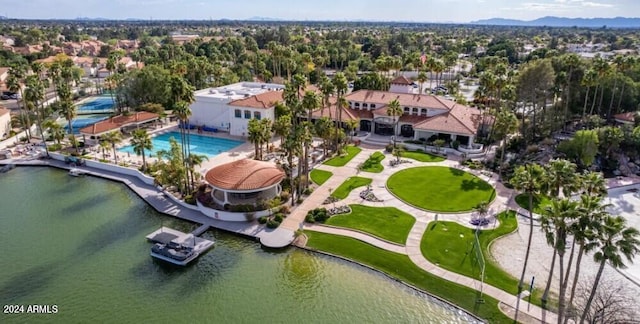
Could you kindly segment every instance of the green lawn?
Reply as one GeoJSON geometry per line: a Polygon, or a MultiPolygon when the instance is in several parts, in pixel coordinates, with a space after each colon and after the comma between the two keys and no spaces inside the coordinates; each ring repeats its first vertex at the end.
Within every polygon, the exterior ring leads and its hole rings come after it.
{"type": "MultiPolygon", "coordinates": [[[[476,255],[473,249],[474,234],[475,230],[453,222],[439,221],[430,223],[421,240],[421,250],[425,258],[445,269],[476,279],[480,280],[480,269],[478,265],[476,255]]],[[[512,294],[517,294],[518,279],[505,272],[489,255],[488,246],[492,241],[517,229],[517,218],[514,211],[499,213],[500,226],[492,230],[484,230],[480,232],[479,239],[485,261],[485,282],[512,294]]],[[[541,292],[535,290],[531,303],[540,304],[541,292]]]]}
{"type": "MultiPolygon", "coordinates": [[[[545,196],[537,195],[533,195],[533,212],[539,215],[543,213],[545,207],[551,206],[551,201],[549,197],[545,196]]],[[[529,198],[528,194],[520,194],[515,197],[516,203],[521,207],[529,211],[529,198]]]]}
{"type": "Polygon", "coordinates": [[[387,186],[389,190],[401,199],[413,205],[427,210],[439,212],[455,212],[470,211],[482,201],[492,201],[496,195],[493,187],[483,180],[469,173],[454,168],[435,166],[419,167],[402,170],[394,174],[388,179],[387,186]]]}
{"type": "Polygon", "coordinates": [[[325,165],[334,166],[338,167],[346,165],[349,161],[359,153],[360,153],[362,149],[358,147],[350,145],[345,147],[345,151],[348,153],[344,155],[337,156],[324,162],[325,165]]]}
{"type": "Polygon", "coordinates": [[[435,155],[423,152],[415,151],[404,151],[400,153],[402,157],[413,159],[422,162],[438,162],[443,161],[446,159],[445,158],[435,155]]]}
{"type": "Polygon", "coordinates": [[[360,168],[361,171],[376,173],[378,173],[382,172],[384,168],[381,163],[381,162],[385,157],[386,156],[382,153],[377,151],[378,152],[375,152],[364,162],[360,168]]]}
{"type": "Polygon", "coordinates": [[[512,323],[512,321],[498,309],[497,300],[485,295],[483,304],[476,302],[479,297],[479,292],[475,290],[440,278],[421,269],[413,263],[408,256],[384,250],[352,238],[309,231],[304,231],[308,238],[307,246],[311,248],[334,254],[362,263],[379,270],[389,275],[446,300],[474,314],[490,323],[512,323]]]}
{"type": "Polygon", "coordinates": [[[412,216],[393,207],[372,207],[360,205],[350,205],[352,212],[349,214],[345,214],[333,216],[326,221],[325,224],[341,227],[356,229],[386,240],[400,244],[405,244],[408,234],[416,220],[412,216]]]}
{"type": "Polygon", "coordinates": [[[361,177],[355,176],[349,178],[336,189],[332,192],[331,196],[335,197],[339,199],[343,199],[347,197],[351,191],[356,188],[366,186],[372,183],[372,179],[361,177]]]}
{"type": "Polygon", "coordinates": [[[313,182],[319,185],[321,185],[325,182],[333,175],[331,172],[317,169],[313,169],[310,173],[310,177],[313,182]]]}

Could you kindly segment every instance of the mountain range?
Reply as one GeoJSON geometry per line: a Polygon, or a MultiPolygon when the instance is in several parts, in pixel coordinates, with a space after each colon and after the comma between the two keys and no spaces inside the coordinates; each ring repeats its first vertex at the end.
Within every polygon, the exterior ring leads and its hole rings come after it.
{"type": "Polygon", "coordinates": [[[574,27],[572,26],[583,27],[600,28],[604,26],[611,28],[635,28],[640,27],[640,18],[614,17],[616,18],[570,18],[550,16],[546,16],[533,20],[521,20],[498,18],[494,18],[470,22],[470,24],[483,25],[516,26],[539,26],[562,27],[574,27]]]}

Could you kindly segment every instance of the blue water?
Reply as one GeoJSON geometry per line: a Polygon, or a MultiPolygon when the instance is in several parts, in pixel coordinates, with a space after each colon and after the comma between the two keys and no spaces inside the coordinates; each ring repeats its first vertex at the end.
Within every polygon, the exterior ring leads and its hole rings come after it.
{"type": "MultiPolygon", "coordinates": [[[[205,136],[194,134],[189,134],[190,144],[189,146],[192,153],[205,155],[209,157],[212,157],[224,152],[228,151],[244,143],[241,141],[205,136]]],[[[170,132],[168,133],[162,134],[152,138],[153,147],[151,156],[155,156],[155,153],[160,150],[169,150],[170,147],[169,140],[172,136],[179,144],[180,140],[180,132],[170,132]]],[[[134,154],[133,147],[129,145],[119,149],[119,151],[134,154]]]]}
{"type": "MultiPolygon", "coordinates": [[[[90,125],[92,125],[98,122],[109,118],[109,115],[99,114],[94,114],[92,115],[80,115],[73,119],[71,124],[74,134],[78,134],[80,129],[90,125]]],[[[68,125],[65,119],[64,124],[65,131],[68,131],[68,125]]]]}
{"type": "Polygon", "coordinates": [[[90,98],[77,106],[77,113],[80,114],[105,113],[109,113],[113,112],[114,104],[113,99],[109,96],[95,96],[97,97],[90,98]]]}

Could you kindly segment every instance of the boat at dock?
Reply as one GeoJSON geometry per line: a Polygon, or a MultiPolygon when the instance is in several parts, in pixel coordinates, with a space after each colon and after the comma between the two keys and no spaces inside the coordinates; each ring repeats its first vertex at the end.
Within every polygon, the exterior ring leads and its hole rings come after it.
{"type": "Polygon", "coordinates": [[[209,227],[203,225],[192,233],[185,233],[166,227],[162,227],[153,233],[149,234],[146,239],[154,243],[151,249],[151,256],[157,259],[165,261],[174,264],[184,266],[194,260],[209,249],[213,247],[214,242],[194,235],[194,233],[202,233],[209,227]]]}
{"type": "Polygon", "coordinates": [[[69,175],[77,177],[80,176],[85,175],[88,173],[85,171],[77,168],[73,168],[69,170],[69,175]]]}

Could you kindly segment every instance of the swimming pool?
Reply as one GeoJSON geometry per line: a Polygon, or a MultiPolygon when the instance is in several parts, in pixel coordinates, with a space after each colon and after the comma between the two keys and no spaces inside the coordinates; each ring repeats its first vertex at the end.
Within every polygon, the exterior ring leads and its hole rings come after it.
{"type": "MultiPolygon", "coordinates": [[[[189,146],[192,153],[205,155],[209,157],[213,157],[219,154],[230,150],[244,143],[245,142],[215,137],[204,136],[196,134],[189,134],[190,144],[189,146]]],[[[169,140],[172,136],[180,144],[180,132],[168,132],[152,138],[153,147],[151,156],[155,156],[155,153],[160,150],[169,150],[170,147],[169,140]]],[[[133,147],[129,145],[121,148],[117,151],[134,154],[133,147]]]]}
{"type": "Polygon", "coordinates": [[[110,113],[114,111],[114,102],[111,96],[106,96],[98,96],[87,99],[81,103],[77,105],[77,113],[80,114],[110,113]]]}

